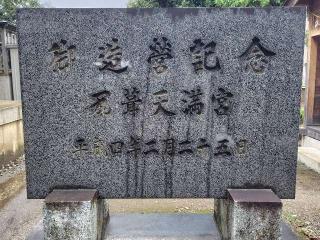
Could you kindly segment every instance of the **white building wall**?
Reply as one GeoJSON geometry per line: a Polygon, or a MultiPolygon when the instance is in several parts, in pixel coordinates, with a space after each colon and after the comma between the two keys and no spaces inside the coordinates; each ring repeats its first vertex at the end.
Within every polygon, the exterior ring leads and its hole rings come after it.
{"type": "Polygon", "coordinates": [[[0,100],[12,100],[11,91],[11,84],[10,77],[7,75],[0,75],[0,100]]]}
{"type": "Polygon", "coordinates": [[[11,63],[12,69],[11,67],[12,73],[12,88],[13,96],[14,100],[21,100],[21,93],[20,80],[20,76],[19,61],[18,48],[14,47],[16,48],[10,48],[11,63]]]}

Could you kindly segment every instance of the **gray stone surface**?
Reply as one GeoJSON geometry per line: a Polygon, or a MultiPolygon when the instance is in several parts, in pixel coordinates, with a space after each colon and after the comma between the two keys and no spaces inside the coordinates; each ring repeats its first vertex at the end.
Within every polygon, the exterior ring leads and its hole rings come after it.
{"type": "Polygon", "coordinates": [[[226,197],[226,188],[271,188],[281,198],[294,198],[299,116],[299,104],[303,57],[305,8],[252,8],[209,9],[18,9],[18,24],[26,150],[28,198],[44,198],[53,188],[96,188],[103,198],[139,198],[226,197]],[[159,42],[154,51],[148,47],[155,43],[155,37],[159,42]],[[107,44],[116,44],[117,39],[120,50],[107,44]],[[130,97],[134,88],[140,93],[130,97]]]}
{"type": "Polygon", "coordinates": [[[104,229],[108,215],[108,212],[104,204],[104,200],[100,199],[97,199],[97,190],[79,190],[55,190],[46,197],[44,208],[44,218],[43,222],[44,230],[44,240],[51,240],[65,239],[74,240],[101,240],[104,234],[104,229]]]}
{"type": "Polygon", "coordinates": [[[227,199],[215,199],[214,210],[218,228],[221,234],[221,238],[224,240],[281,240],[281,216],[282,204],[280,199],[269,189],[232,190],[228,189],[229,194],[227,199]]]}
{"type": "MultiPolygon", "coordinates": [[[[110,216],[110,221],[106,230],[104,239],[113,240],[122,239],[166,239],[203,240],[207,239],[214,240],[221,240],[217,227],[213,219],[212,215],[206,214],[115,214],[110,216]]],[[[296,240],[298,239],[287,224],[282,223],[282,236],[281,240],[296,240]]],[[[27,238],[27,240],[43,240],[43,234],[42,225],[40,222],[30,234],[27,238]]]]}

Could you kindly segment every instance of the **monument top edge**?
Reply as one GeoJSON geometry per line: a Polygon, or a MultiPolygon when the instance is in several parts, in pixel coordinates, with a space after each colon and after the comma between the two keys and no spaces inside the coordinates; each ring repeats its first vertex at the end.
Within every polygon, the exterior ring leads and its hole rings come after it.
{"type": "Polygon", "coordinates": [[[227,10],[243,10],[241,11],[250,10],[275,10],[279,9],[290,10],[295,10],[293,11],[302,10],[300,11],[306,10],[307,6],[296,6],[292,7],[284,6],[269,6],[267,7],[183,7],[161,8],[21,8],[17,9],[17,13],[22,12],[28,12],[51,11],[62,11],[66,10],[77,11],[89,11],[87,10],[94,11],[104,10],[113,11],[126,11],[129,13],[133,11],[171,11],[178,11],[182,12],[186,11],[186,12],[190,11],[199,10],[212,10],[216,11],[227,10]]]}

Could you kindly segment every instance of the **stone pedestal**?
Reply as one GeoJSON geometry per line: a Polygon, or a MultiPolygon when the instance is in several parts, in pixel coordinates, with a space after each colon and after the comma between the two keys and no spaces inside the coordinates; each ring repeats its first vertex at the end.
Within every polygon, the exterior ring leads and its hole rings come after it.
{"type": "Polygon", "coordinates": [[[218,228],[219,229],[223,240],[281,240],[281,214],[282,204],[280,199],[269,189],[228,189],[228,195],[227,199],[219,199],[215,200],[215,205],[214,213],[218,228]]]}
{"type": "Polygon", "coordinates": [[[44,240],[90,240],[98,240],[102,239],[105,225],[108,218],[108,209],[105,205],[105,200],[97,198],[97,191],[89,189],[77,189],[73,190],[55,190],[46,197],[44,209],[44,240]]]}

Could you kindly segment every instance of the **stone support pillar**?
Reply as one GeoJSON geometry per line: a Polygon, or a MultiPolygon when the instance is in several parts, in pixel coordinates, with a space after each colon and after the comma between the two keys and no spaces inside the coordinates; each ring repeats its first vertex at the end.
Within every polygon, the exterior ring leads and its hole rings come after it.
{"type": "Polygon", "coordinates": [[[280,199],[269,189],[228,189],[228,194],[227,199],[216,199],[214,205],[214,213],[217,225],[220,231],[223,240],[281,240],[281,216],[282,204],[280,199]]]}
{"type": "Polygon", "coordinates": [[[103,238],[104,228],[108,219],[108,209],[105,205],[105,200],[101,199],[98,199],[98,195],[96,190],[88,189],[75,189],[71,190],[54,190],[45,198],[44,213],[44,240],[59,240],[63,239],[74,240],[100,240],[103,238]]]}

